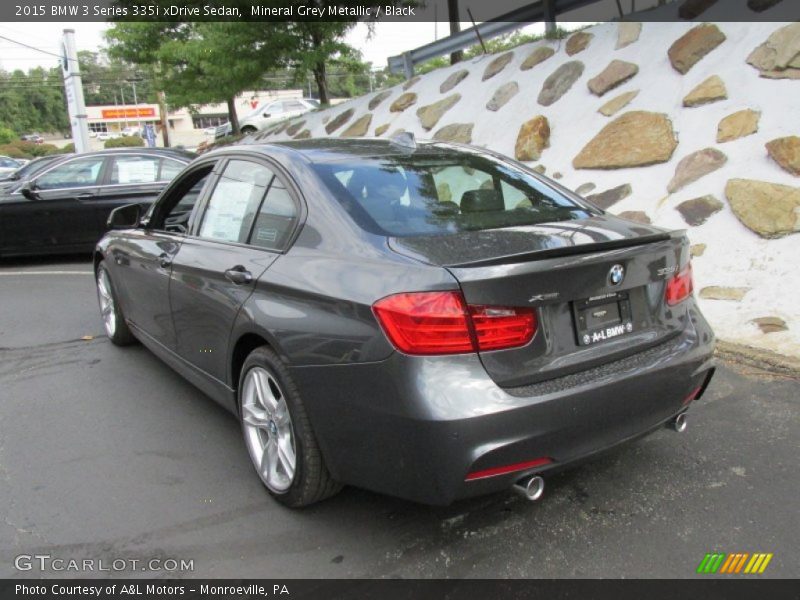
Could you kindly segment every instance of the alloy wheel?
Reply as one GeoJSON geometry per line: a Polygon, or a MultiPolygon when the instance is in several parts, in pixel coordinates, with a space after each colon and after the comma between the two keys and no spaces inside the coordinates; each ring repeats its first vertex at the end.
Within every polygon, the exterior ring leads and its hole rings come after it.
{"type": "Polygon", "coordinates": [[[261,479],[270,490],[276,493],[284,493],[290,488],[294,479],[297,464],[295,435],[285,396],[275,376],[263,367],[253,367],[246,373],[242,393],[242,417],[245,440],[252,460],[261,479]]]}

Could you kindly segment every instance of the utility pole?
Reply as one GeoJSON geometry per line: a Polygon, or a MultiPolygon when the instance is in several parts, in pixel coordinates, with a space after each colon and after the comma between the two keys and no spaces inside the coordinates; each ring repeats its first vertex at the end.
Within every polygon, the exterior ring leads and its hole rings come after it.
{"type": "MultiPolygon", "coordinates": [[[[448,14],[450,25],[450,34],[455,35],[461,31],[460,25],[459,14],[458,0],[447,0],[448,8],[448,14]]],[[[451,53],[450,58],[451,65],[455,64],[463,60],[463,50],[457,50],[451,53]]]]}
{"type": "Polygon", "coordinates": [[[89,152],[88,118],[86,112],[83,90],[73,29],[64,29],[62,67],[64,82],[73,141],[76,153],[89,152]]]}

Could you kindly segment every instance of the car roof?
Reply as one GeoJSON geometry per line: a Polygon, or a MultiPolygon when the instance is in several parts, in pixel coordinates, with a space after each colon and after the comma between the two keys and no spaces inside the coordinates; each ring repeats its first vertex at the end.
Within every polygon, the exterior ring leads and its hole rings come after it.
{"type": "Polygon", "coordinates": [[[222,153],[226,150],[232,151],[236,149],[272,154],[277,150],[299,155],[313,163],[333,162],[357,158],[372,158],[378,156],[406,156],[418,152],[430,156],[447,156],[462,148],[461,145],[438,142],[416,142],[416,148],[410,148],[388,139],[372,138],[318,138],[303,140],[261,142],[257,137],[251,141],[246,139],[238,144],[213,151],[222,153]]]}
{"type": "Polygon", "coordinates": [[[167,156],[175,158],[181,158],[189,161],[195,158],[196,154],[185,150],[170,148],[125,147],[127,148],[113,148],[71,155],[78,157],[85,157],[111,155],[138,154],[150,154],[158,156],[167,156]]]}

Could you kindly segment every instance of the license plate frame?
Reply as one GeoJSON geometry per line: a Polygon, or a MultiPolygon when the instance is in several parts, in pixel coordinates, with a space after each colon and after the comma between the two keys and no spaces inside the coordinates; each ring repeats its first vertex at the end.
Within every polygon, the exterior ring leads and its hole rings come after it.
{"type": "Polygon", "coordinates": [[[572,309],[576,334],[576,341],[579,346],[591,346],[624,336],[633,332],[635,328],[632,316],[630,301],[630,294],[626,291],[604,294],[572,302],[572,309]]]}

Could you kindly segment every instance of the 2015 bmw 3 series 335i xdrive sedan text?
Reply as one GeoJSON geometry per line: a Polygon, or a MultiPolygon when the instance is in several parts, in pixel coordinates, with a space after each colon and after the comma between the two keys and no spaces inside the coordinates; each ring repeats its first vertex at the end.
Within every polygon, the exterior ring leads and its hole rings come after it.
{"type": "Polygon", "coordinates": [[[701,396],[713,373],[714,336],[694,300],[686,235],[616,218],[512,160],[471,146],[419,142],[403,136],[393,140],[313,140],[268,144],[245,144],[216,150],[193,161],[142,216],[137,205],[117,209],[109,218],[110,231],[99,243],[94,257],[99,300],[107,335],[118,346],[137,339],[203,391],[237,414],[253,466],[271,495],[288,506],[303,506],[326,498],[347,484],[424,503],[437,504],[514,487],[532,500],[541,495],[544,477],[564,466],[669,424],[682,431],[690,403],[701,396]]]}

